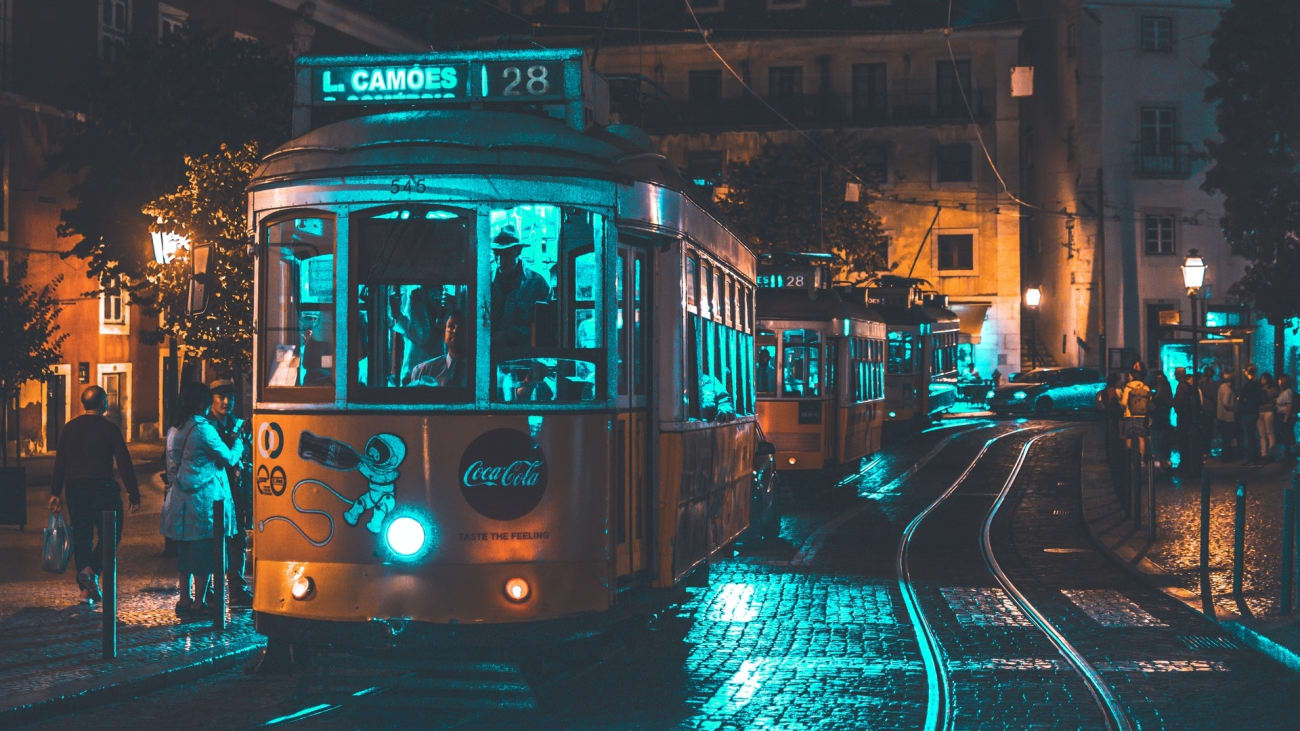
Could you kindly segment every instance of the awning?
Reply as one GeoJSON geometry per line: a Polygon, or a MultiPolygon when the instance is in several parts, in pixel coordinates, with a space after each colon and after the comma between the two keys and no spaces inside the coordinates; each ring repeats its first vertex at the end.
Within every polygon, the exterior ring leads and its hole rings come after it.
{"type": "Polygon", "coordinates": [[[969,336],[971,344],[979,344],[981,332],[987,311],[991,305],[990,303],[950,303],[948,308],[957,314],[959,321],[959,329],[961,333],[969,336]]]}

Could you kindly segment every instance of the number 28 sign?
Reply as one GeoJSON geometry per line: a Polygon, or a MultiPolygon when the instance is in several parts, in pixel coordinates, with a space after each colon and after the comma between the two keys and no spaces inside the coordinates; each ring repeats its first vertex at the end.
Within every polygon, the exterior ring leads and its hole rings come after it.
{"type": "Polygon", "coordinates": [[[481,65],[479,88],[482,97],[510,100],[562,98],[565,92],[563,62],[549,61],[516,61],[486,62],[481,65]]]}

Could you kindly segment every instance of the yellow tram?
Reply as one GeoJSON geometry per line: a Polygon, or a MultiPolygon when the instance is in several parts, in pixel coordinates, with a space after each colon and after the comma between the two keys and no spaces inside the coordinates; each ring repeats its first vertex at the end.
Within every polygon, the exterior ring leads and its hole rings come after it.
{"type": "Polygon", "coordinates": [[[886,425],[919,425],[937,413],[950,409],[956,401],[957,351],[959,332],[959,317],[947,308],[946,296],[922,293],[919,280],[885,275],[864,294],[873,311],[883,317],[887,330],[887,353],[885,383],[887,408],[886,425]]]}
{"type": "Polygon", "coordinates": [[[473,634],[475,626],[559,625],[624,605],[625,589],[671,586],[746,529],[756,441],[753,365],[755,258],[636,129],[608,124],[601,81],[576,49],[297,59],[296,139],[267,155],[249,190],[249,217],[257,237],[254,432],[254,609],[258,630],[275,638],[391,644],[402,634],[473,634]],[[311,117],[336,121],[313,129],[311,117]]]}
{"type": "Polygon", "coordinates": [[[828,285],[828,272],[818,267],[760,274],[757,307],[758,326],[755,375],[758,397],[758,420],[768,440],[775,445],[778,470],[833,470],[856,467],[863,457],[880,450],[884,402],[885,323],[863,304],[860,297],[845,296],[828,285]]]}

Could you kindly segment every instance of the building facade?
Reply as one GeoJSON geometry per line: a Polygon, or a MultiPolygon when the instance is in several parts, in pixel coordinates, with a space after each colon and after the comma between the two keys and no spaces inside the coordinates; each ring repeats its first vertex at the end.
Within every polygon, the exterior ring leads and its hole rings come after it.
{"type": "MultiPolygon", "coordinates": [[[[63,307],[57,323],[67,337],[62,346],[62,360],[49,380],[25,384],[19,395],[19,407],[10,427],[18,429],[20,449],[26,454],[53,451],[62,425],[81,411],[77,396],[86,385],[99,384],[109,392],[111,417],[121,425],[129,441],[157,439],[163,431],[164,382],[174,385],[183,363],[168,359],[168,352],[142,341],[139,334],[157,325],[118,288],[107,288],[87,276],[84,261],[68,255],[75,241],[57,236],[61,210],[74,204],[69,192],[74,180],[50,164],[63,138],[86,121],[86,105],[81,90],[87,72],[111,61],[128,39],[139,36],[162,39],[189,23],[284,50],[285,54],[316,53],[407,52],[428,48],[424,42],[335,0],[233,0],[216,4],[199,0],[45,0],[38,2],[0,1],[0,132],[3,136],[3,208],[0,212],[0,264],[4,275],[24,269],[26,280],[36,286],[60,278],[56,293],[63,307]]],[[[205,378],[201,367],[187,369],[187,377],[205,378]]]]}
{"type": "MultiPolygon", "coordinates": [[[[1227,293],[1244,272],[1245,261],[1232,255],[1218,227],[1223,201],[1201,190],[1209,160],[1204,141],[1217,134],[1213,107],[1203,98],[1211,77],[1203,70],[1219,15],[1229,0],[1037,0],[1025,3],[1027,62],[1034,64],[1038,86],[1023,127],[1025,189],[1033,208],[1024,253],[1026,283],[1038,283],[1044,292],[1037,332],[1053,357],[1064,364],[1127,367],[1137,358],[1171,368],[1190,363],[1190,335],[1170,328],[1191,323],[1191,308],[1179,269],[1189,251],[1196,249],[1209,267],[1199,308],[1209,325],[1249,324],[1247,314],[1227,293]]],[[[1201,363],[1230,369],[1249,357],[1249,342],[1236,351],[1227,343],[1206,343],[1201,363]]]]}
{"type": "MultiPolygon", "coordinates": [[[[1020,370],[1020,214],[1008,192],[1019,194],[1020,101],[1011,98],[1010,70],[1017,63],[1022,29],[1014,3],[982,3],[976,16],[959,2],[953,22],[951,57],[945,35],[946,2],[701,0],[692,4],[714,47],[736,74],[727,69],[693,29],[695,20],[674,2],[637,16],[586,12],[593,3],[503,2],[500,7],[528,19],[537,43],[596,46],[596,68],[608,77],[622,120],[645,127],[664,154],[700,183],[725,192],[727,166],[752,158],[767,142],[797,142],[800,131],[848,133],[874,143],[866,160],[827,159],[827,169],[843,163],[864,179],[879,182],[881,197],[870,204],[889,234],[888,273],[921,277],[948,299],[962,319],[964,354],[986,378],[997,368],[1003,375],[1020,370]],[[584,36],[573,28],[607,28],[584,36]]],[[[842,200],[845,191],[826,191],[842,200]]]]}

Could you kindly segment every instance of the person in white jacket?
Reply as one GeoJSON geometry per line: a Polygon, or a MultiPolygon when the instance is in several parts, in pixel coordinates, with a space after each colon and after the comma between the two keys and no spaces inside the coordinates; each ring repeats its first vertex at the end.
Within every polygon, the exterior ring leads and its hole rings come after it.
{"type": "Polygon", "coordinates": [[[213,507],[216,501],[224,501],[225,538],[233,536],[238,528],[227,469],[238,465],[243,453],[243,440],[237,440],[233,447],[225,445],[215,426],[203,415],[212,398],[208,387],[201,383],[193,382],[184,384],[180,396],[177,419],[167,434],[166,453],[166,480],[168,487],[161,514],[161,533],[177,542],[180,595],[176,607],[178,615],[207,612],[205,596],[213,571],[214,542],[213,507]],[[194,587],[192,596],[190,587],[192,578],[194,587]]]}

